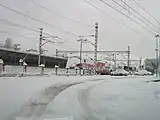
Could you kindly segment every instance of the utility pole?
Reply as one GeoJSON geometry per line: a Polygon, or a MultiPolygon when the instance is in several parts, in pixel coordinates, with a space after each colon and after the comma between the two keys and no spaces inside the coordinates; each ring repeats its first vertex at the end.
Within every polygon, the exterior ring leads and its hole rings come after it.
{"type": "Polygon", "coordinates": [[[159,35],[155,35],[156,41],[156,77],[158,77],[158,72],[159,60],[158,56],[159,54],[158,42],[159,38],[158,40],[159,35]]]}
{"type": "Polygon", "coordinates": [[[38,67],[41,63],[41,58],[42,48],[41,50],[42,45],[43,33],[43,28],[40,28],[40,33],[39,46],[39,50],[38,63],[38,67]]]}
{"type": "Polygon", "coordinates": [[[56,58],[58,55],[58,49],[56,49],[56,58]]]}
{"type": "Polygon", "coordinates": [[[158,35],[159,46],[158,49],[159,54],[158,63],[158,70],[159,80],[160,78],[160,38],[159,40],[160,36],[158,35]]]}
{"type": "Polygon", "coordinates": [[[128,58],[127,63],[128,69],[129,71],[130,63],[130,46],[128,46],[128,58]]]}
{"type": "Polygon", "coordinates": [[[117,70],[117,58],[116,54],[117,56],[116,52],[114,56],[115,58],[114,57],[115,61],[115,70],[117,70]]]}
{"type": "Polygon", "coordinates": [[[142,57],[140,57],[139,65],[140,64],[139,68],[141,71],[142,61],[142,57]]]}
{"type": "Polygon", "coordinates": [[[94,46],[95,44],[95,49],[94,58],[95,70],[96,70],[97,57],[97,53],[98,43],[98,23],[96,21],[95,26],[95,42],[94,46]]]}
{"type": "Polygon", "coordinates": [[[80,65],[82,68],[81,64],[82,66],[82,45],[83,39],[80,39],[80,65]]]}
{"type": "Polygon", "coordinates": [[[80,58],[80,69],[79,73],[81,76],[82,63],[82,51],[83,47],[82,49],[83,42],[86,42],[87,40],[88,39],[84,39],[84,36],[80,36],[79,35],[80,39],[76,41],[80,42],[80,52],[79,50],[80,56],[79,54],[80,58]]]}

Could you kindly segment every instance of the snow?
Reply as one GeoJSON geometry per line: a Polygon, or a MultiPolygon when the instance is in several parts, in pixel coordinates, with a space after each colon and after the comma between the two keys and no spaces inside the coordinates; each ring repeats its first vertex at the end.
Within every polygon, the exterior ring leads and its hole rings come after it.
{"type": "Polygon", "coordinates": [[[111,74],[124,74],[129,75],[129,72],[123,69],[118,69],[115,71],[111,72],[111,74]]]}
{"type": "Polygon", "coordinates": [[[39,65],[39,67],[46,67],[44,66],[46,65],[43,64],[39,65]]]}
{"type": "Polygon", "coordinates": [[[23,62],[23,66],[27,66],[27,63],[25,62],[23,62]]]}
{"type": "MultiPolygon", "coordinates": [[[[27,103],[35,101],[36,103],[40,102],[44,103],[48,101],[47,97],[52,98],[50,95],[54,96],[53,97],[53,100],[47,105],[47,109],[45,110],[44,108],[44,116],[47,120],[51,116],[55,118],[63,118],[75,115],[77,119],[78,120],[78,118],[84,118],[84,112],[87,108],[87,114],[91,113],[87,102],[86,104],[85,101],[91,98],[84,98],[84,96],[88,96],[89,93],[88,93],[92,86],[100,84],[103,82],[109,84],[109,86],[105,85],[102,90],[106,91],[107,88],[109,92],[111,87],[113,87],[111,91],[116,91],[118,92],[122,88],[127,84],[132,85],[132,83],[139,84],[144,79],[153,79],[153,77],[139,77],[137,78],[133,76],[133,77],[122,77],[100,76],[61,76],[47,75],[49,76],[45,76],[37,77],[39,76],[27,77],[18,77],[4,78],[0,78],[0,112],[0,119],[4,120],[7,117],[9,117],[15,114],[23,111],[23,109],[20,110],[21,107],[26,105],[27,103]],[[43,93],[48,90],[50,91],[49,96],[45,96],[43,93]],[[130,84],[129,80],[130,81],[133,80],[130,84]],[[115,90],[113,89],[115,86],[115,90]],[[119,90],[117,91],[117,87],[119,90]],[[122,86],[121,84],[122,81],[122,86]]],[[[103,97],[98,95],[96,91],[95,94],[91,93],[92,96],[98,97],[102,98],[103,97]]],[[[16,118],[21,118],[21,116],[19,117],[16,118]]],[[[100,88],[97,89],[101,90],[100,88]]],[[[92,103],[95,104],[96,106],[96,103],[92,103]]],[[[128,91],[127,88],[126,91],[128,91]]],[[[159,96],[159,94],[156,95],[159,96]]],[[[97,108],[100,109],[102,108],[97,108]]]]}
{"type": "Polygon", "coordinates": [[[24,61],[21,59],[20,58],[19,63],[22,63],[24,61]]]}
{"type": "Polygon", "coordinates": [[[136,73],[139,75],[148,75],[148,71],[146,70],[141,70],[136,73]]]}
{"type": "Polygon", "coordinates": [[[84,120],[88,119],[93,120],[104,120],[108,119],[115,120],[119,119],[122,120],[127,120],[131,119],[136,120],[150,120],[154,119],[155,120],[160,118],[160,114],[159,113],[160,109],[159,105],[159,97],[160,85],[158,84],[149,84],[144,81],[148,80],[152,80],[155,78],[153,77],[114,77],[110,78],[106,78],[108,79],[103,78],[96,81],[90,81],[71,87],[64,91],[59,94],[58,95],[55,99],[48,107],[44,114],[43,118],[57,118],[61,117],[74,116],[74,120],[84,120]]]}
{"type": "Polygon", "coordinates": [[[0,59],[0,64],[3,64],[4,63],[2,59],[0,59]]]}
{"type": "Polygon", "coordinates": [[[59,66],[55,65],[55,68],[59,68],[59,66]]]}
{"type": "Polygon", "coordinates": [[[44,90],[44,89],[54,85],[59,86],[69,84],[84,82],[86,81],[93,80],[93,79],[101,77],[102,76],[69,76],[71,77],[63,76],[34,76],[30,77],[9,77],[11,78],[4,77],[0,77],[0,107],[0,119],[4,120],[5,118],[10,116],[19,110],[24,103],[28,102],[31,98],[35,98],[39,92],[44,90]]]}

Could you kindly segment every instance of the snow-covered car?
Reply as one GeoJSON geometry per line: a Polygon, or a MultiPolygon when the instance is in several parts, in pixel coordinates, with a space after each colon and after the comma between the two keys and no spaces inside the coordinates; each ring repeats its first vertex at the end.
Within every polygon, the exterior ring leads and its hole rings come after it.
{"type": "Polygon", "coordinates": [[[136,75],[140,76],[151,75],[152,75],[152,73],[146,70],[141,70],[137,72],[136,75]]]}
{"type": "Polygon", "coordinates": [[[115,76],[125,76],[129,75],[129,71],[128,73],[127,71],[123,69],[119,69],[110,73],[112,74],[110,75],[115,76]]]}
{"type": "Polygon", "coordinates": [[[148,71],[147,70],[147,75],[153,75],[153,73],[148,71]]]}

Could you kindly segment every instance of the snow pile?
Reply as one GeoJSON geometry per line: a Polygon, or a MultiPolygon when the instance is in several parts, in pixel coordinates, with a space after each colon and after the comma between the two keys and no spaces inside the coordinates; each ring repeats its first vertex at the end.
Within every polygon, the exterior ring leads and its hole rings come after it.
{"type": "Polygon", "coordinates": [[[0,64],[3,64],[4,63],[2,59],[0,59],[0,64]]]}

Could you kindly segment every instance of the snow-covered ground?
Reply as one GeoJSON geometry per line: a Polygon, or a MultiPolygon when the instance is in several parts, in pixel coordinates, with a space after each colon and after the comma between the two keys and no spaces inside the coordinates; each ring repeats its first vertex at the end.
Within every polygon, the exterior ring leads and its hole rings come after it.
{"type": "Polygon", "coordinates": [[[59,94],[55,99],[55,101],[52,101],[44,113],[44,118],[74,118],[74,120],[130,120],[155,120],[160,119],[160,113],[159,115],[160,107],[160,83],[146,83],[147,80],[152,80],[156,78],[150,77],[115,77],[113,78],[104,78],[97,81],[91,81],[87,82],[71,87],[64,91],[59,94]]]}
{"type": "Polygon", "coordinates": [[[156,120],[160,118],[160,113],[159,115],[160,107],[160,83],[149,83],[145,81],[156,79],[153,77],[137,77],[133,76],[123,77],[99,76],[56,76],[50,75],[52,76],[32,77],[24,77],[4,78],[0,78],[0,119],[5,120],[8,116],[10,120],[14,120],[13,117],[20,118],[29,118],[33,120],[42,120],[46,118],[59,118],[66,117],[71,119],[73,118],[76,120],[86,120],[84,119],[93,120],[104,120],[108,119],[113,120],[126,120],[130,119],[137,120],[156,120]],[[137,109],[141,111],[137,113],[137,109]]]}
{"type": "Polygon", "coordinates": [[[21,107],[27,102],[31,99],[33,98],[37,99],[37,95],[47,88],[54,85],[58,86],[65,85],[82,82],[84,81],[96,79],[100,77],[101,76],[78,76],[80,77],[74,76],[67,77],[65,76],[56,76],[52,75],[50,76],[44,76],[20,77],[0,77],[0,120],[4,120],[7,117],[9,117],[16,112],[18,112],[21,107]]]}

